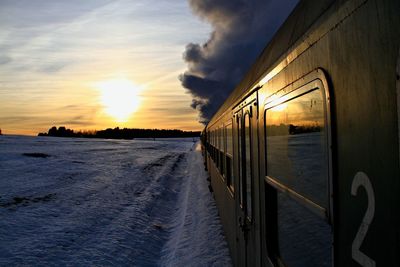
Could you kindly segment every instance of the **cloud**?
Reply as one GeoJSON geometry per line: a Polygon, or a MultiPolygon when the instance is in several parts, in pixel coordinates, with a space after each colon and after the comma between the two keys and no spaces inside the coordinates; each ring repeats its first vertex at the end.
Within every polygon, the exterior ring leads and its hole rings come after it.
{"type": "Polygon", "coordinates": [[[52,1],[42,0],[33,1],[25,0],[16,1],[4,0],[0,2],[0,40],[0,51],[2,51],[2,56],[0,56],[0,67],[14,76],[24,73],[53,74],[63,70],[66,66],[71,64],[77,60],[67,53],[68,49],[72,49],[76,39],[68,33],[69,25],[73,25],[87,16],[91,14],[111,1],[112,0],[102,0],[98,1],[92,0],[85,1],[81,3],[76,0],[68,1],[56,0],[52,1]]]}
{"type": "Polygon", "coordinates": [[[112,0],[85,0],[87,1],[73,0],[68,1],[60,0],[37,0],[33,1],[29,0],[20,0],[16,1],[12,0],[2,0],[0,3],[0,24],[3,26],[12,26],[15,28],[29,28],[33,29],[39,27],[46,26],[50,24],[54,25],[58,25],[70,22],[75,19],[86,14],[91,11],[112,2],[112,0]]]}
{"type": "Polygon", "coordinates": [[[80,116],[76,116],[71,118],[67,120],[60,120],[55,122],[54,124],[62,126],[68,125],[68,127],[80,126],[84,126],[86,127],[95,125],[95,124],[90,118],[86,118],[86,117],[82,115],[80,116]]]}
{"type": "Polygon", "coordinates": [[[41,65],[38,69],[38,71],[43,73],[50,74],[56,73],[60,71],[66,67],[67,66],[72,64],[73,63],[60,62],[56,62],[54,63],[42,66],[41,65]]]}
{"type": "Polygon", "coordinates": [[[187,64],[188,68],[179,78],[183,87],[187,88],[193,97],[191,107],[199,111],[201,122],[206,123],[212,116],[242,78],[270,39],[297,3],[297,0],[188,0],[194,13],[212,25],[213,31],[208,41],[203,44],[189,43],[186,47],[183,58],[187,64]]]}
{"type": "Polygon", "coordinates": [[[8,63],[12,61],[11,57],[5,56],[0,56],[0,65],[3,65],[8,63]]]}

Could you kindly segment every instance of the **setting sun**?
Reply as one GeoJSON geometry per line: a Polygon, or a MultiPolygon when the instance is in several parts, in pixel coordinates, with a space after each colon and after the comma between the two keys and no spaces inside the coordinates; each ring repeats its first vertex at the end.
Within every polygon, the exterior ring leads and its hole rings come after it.
{"type": "Polygon", "coordinates": [[[113,80],[108,80],[96,83],[96,87],[100,92],[100,101],[103,106],[106,113],[114,118],[119,122],[126,122],[133,113],[139,108],[140,104],[140,97],[139,95],[142,89],[143,88],[135,84],[131,81],[127,79],[115,79],[113,80]]]}

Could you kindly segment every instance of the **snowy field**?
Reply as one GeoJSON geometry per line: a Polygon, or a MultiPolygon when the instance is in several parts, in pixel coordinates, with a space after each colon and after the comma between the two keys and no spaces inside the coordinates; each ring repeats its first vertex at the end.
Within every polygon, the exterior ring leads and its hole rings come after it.
{"type": "Polygon", "coordinates": [[[7,266],[46,266],[50,265],[91,266],[231,266],[231,262],[214,201],[207,187],[206,177],[198,144],[189,139],[151,141],[147,140],[115,140],[71,139],[44,137],[0,136],[0,266],[7,266]]]}

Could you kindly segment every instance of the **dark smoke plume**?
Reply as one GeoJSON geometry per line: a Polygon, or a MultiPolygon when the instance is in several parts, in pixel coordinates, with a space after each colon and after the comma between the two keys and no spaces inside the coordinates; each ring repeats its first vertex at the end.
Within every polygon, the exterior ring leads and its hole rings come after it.
{"type": "Polygon", "coordinates": [[[200,122],[207,123],[212,116],[245,74],[267,43],[295,6],[298,0],[188,0],[194,13],[212,25],[213,31],[208,41],[203,45],[191,43],[187,45],[183,57],[188,66],[188,70],[179,77],[183,86],[189,90],[193,97],[191,106],[200,112],[200,122]]]}

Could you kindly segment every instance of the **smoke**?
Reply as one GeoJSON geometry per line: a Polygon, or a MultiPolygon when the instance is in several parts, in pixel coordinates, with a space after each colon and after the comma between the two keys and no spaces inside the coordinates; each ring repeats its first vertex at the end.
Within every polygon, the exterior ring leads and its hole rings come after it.
{"type": "Polygon", "coordinates": [[[191,107],[199,111],[200,122],[207,123],[212,116],[242,78],[270,39],[297,3],[299,0],[188,0],[194,13],[212,25],[213,31],[208,41],[202,44],[189,43],[182,57],[187,64],[188,68],[179,78],[183,86],[188,89],[193,97],[191,107]]]}

